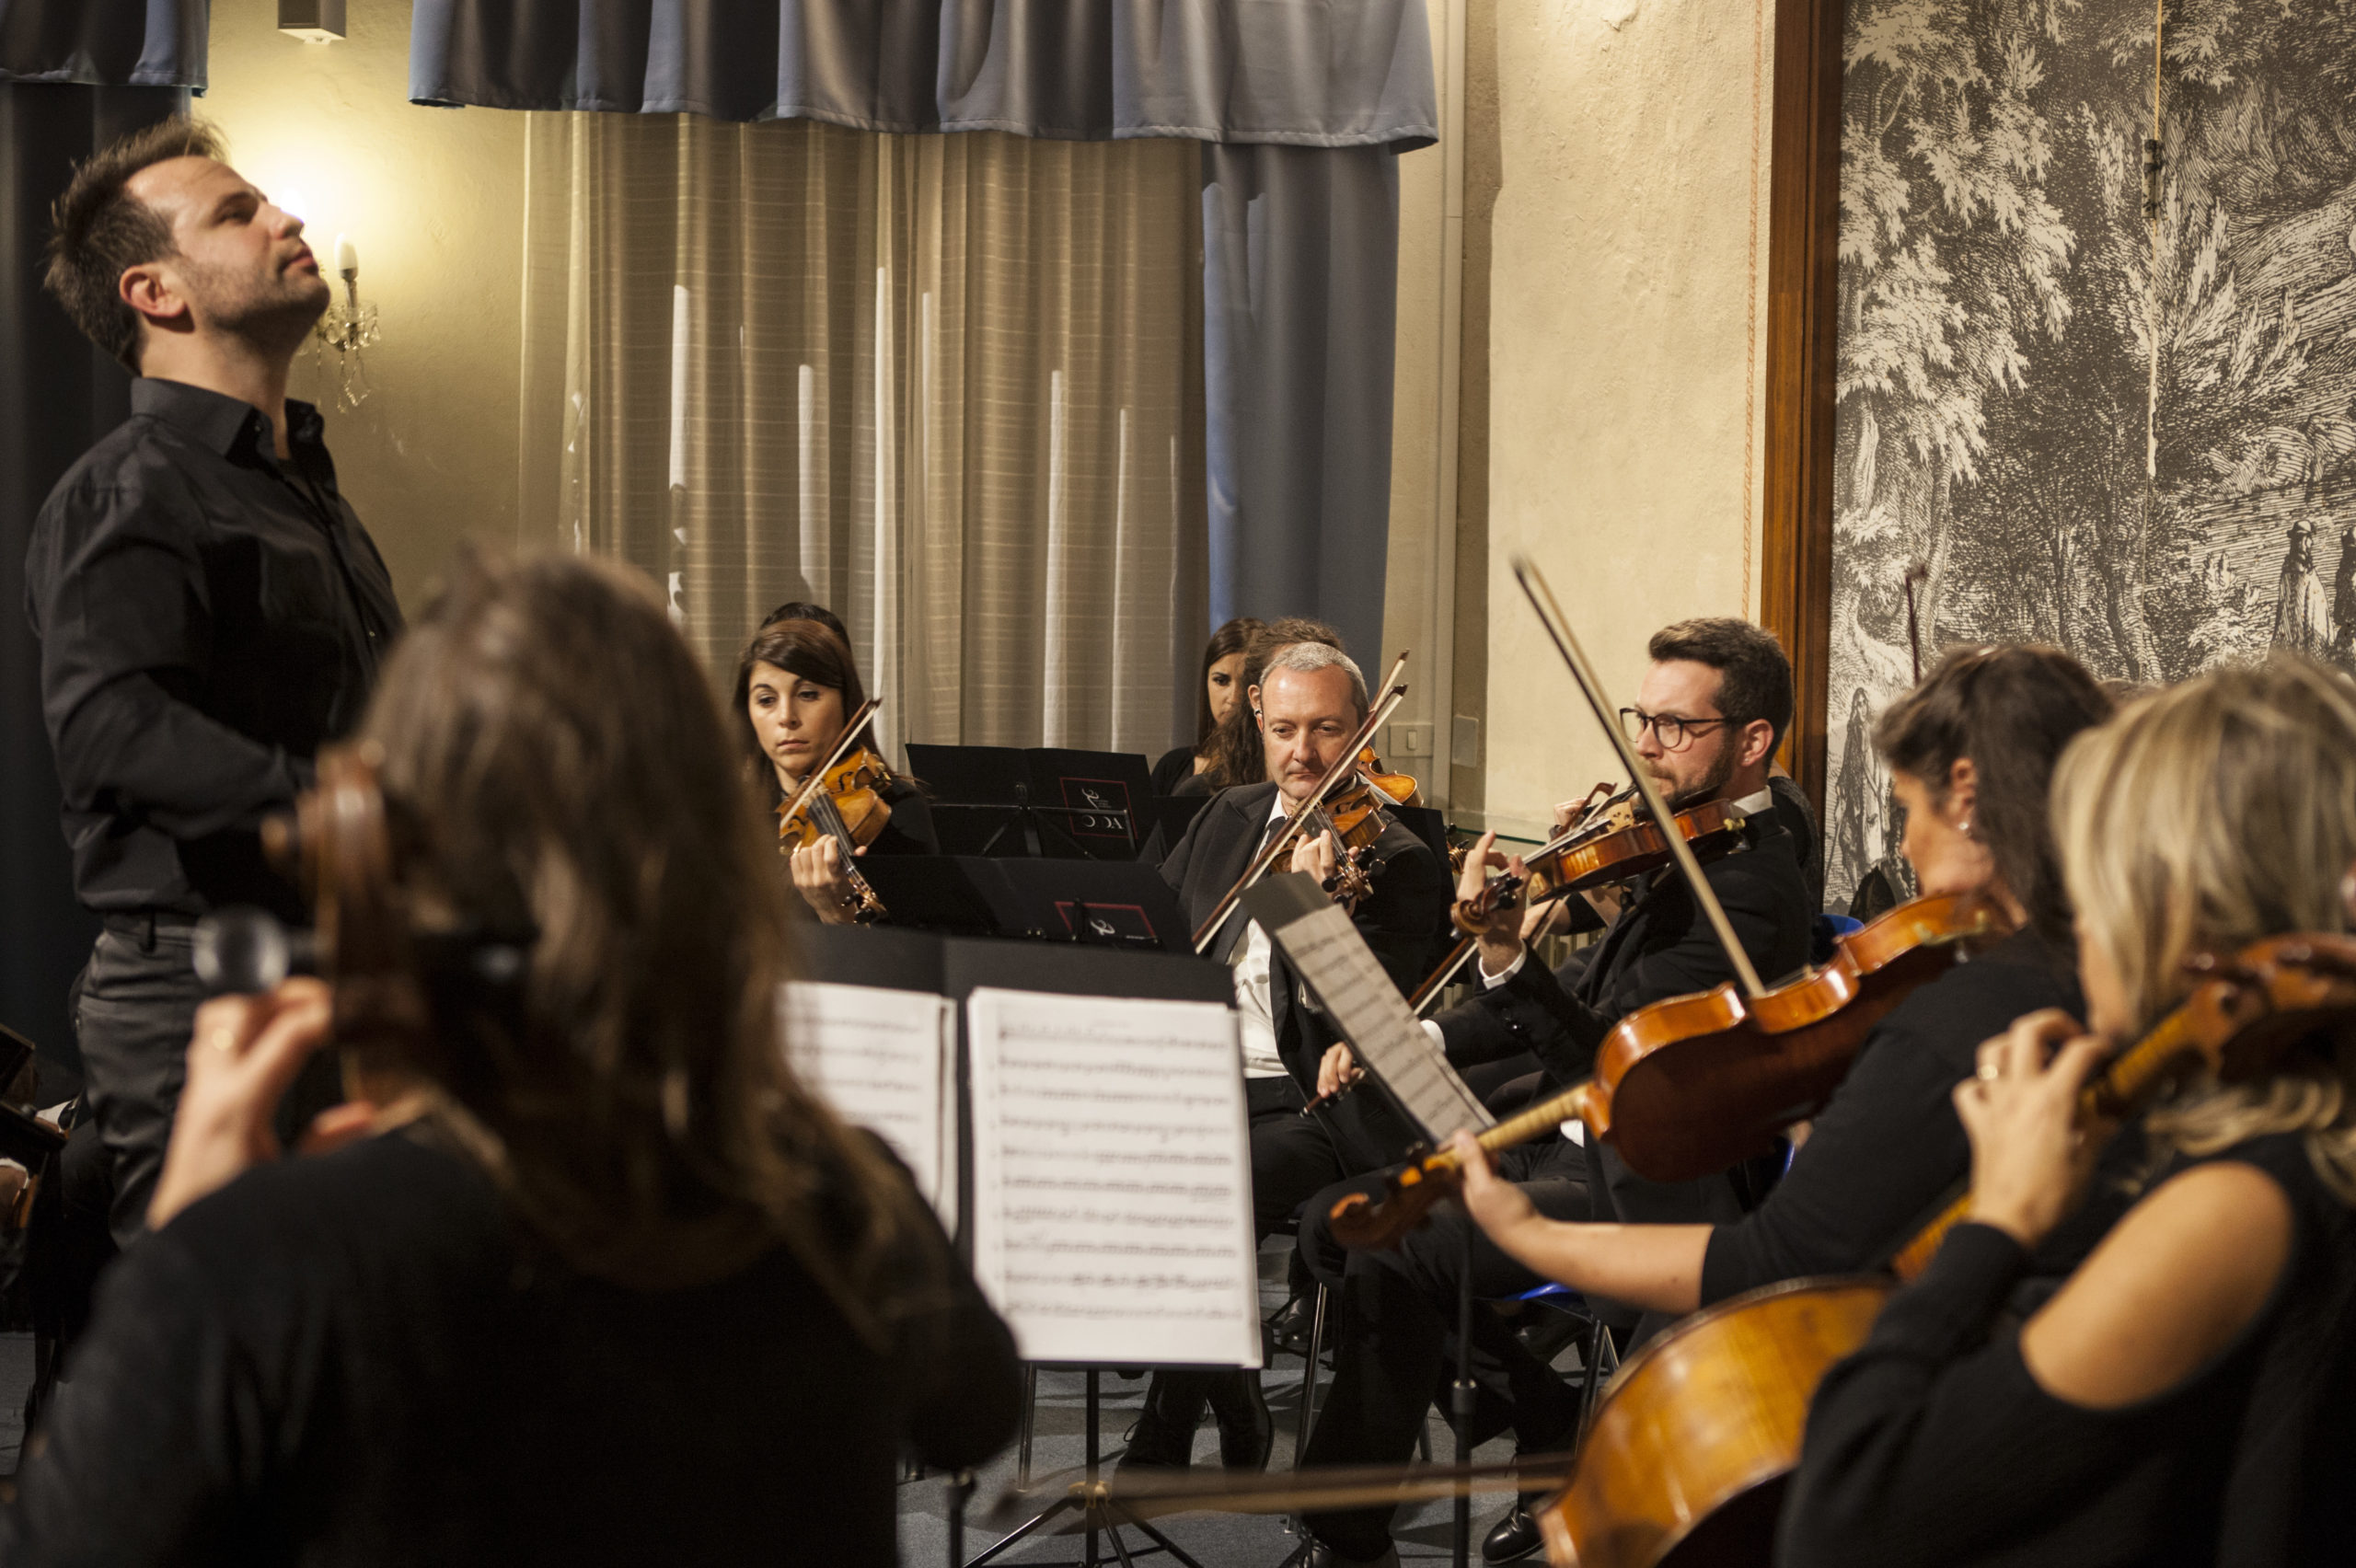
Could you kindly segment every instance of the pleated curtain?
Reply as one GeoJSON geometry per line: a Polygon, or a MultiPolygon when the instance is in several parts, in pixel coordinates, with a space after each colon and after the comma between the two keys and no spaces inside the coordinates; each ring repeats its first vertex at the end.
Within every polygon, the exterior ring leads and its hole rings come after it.
{"type": "Polygon", "coordinates": [[[1206,613],[1198,149],[1186,141],[1037,141],[998,133],[894,136],[810,121],[723,122],[703,117],[533,113],[529,129],[522,497],[526,541],[620,556],[665,583],[675,616],[720,677],[768,608],[791,598],[826,603],[849,623],[872,692],[884,699],[884,740],[1158,750],[1186,714],[1206,613]]]}
{"type": "Polygon", "coordinates": [[[60,83],[87,86],[205,88],[210,0],[0,0],[0,82],[60,83]]]}

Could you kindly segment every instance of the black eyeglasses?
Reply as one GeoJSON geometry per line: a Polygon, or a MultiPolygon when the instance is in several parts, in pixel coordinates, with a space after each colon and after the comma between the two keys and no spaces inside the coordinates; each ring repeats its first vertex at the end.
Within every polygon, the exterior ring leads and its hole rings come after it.
{"type": "Polygon", "coordinates": [[[1728,718],[1689,719],[1672,715],[1651,715],[1634,708],[1623,708],[1618,711],[1626,737],[1633,743],[1639,742],[1647,727],[1654,731],[1663,750],[1669,752],[1680,751],[1689,744],[1695,734],[1713,726],[1732,722],[1728,718]]]}

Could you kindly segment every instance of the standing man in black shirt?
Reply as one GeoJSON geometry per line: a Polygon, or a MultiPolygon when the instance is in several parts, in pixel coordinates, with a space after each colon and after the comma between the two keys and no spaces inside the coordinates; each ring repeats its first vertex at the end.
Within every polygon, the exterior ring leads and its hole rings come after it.
{"type": "Polygon", "coordinates": [[[77,1024],[90,1104],[113,1169],[111,1227],[120,1243],[139,1235],[167,1139],[200,988],[191,963],[193,922],[225,904],[259,904],[300,918],[292,890],[263,864],[259,826],[308,785],[317,749],[355,724],[400,616],[382,559],[337,487],[318,410],[285,395],[293,358],[330,297],[300,224],[228,167],[210,129],[179,119],[132,134],[84,163],[54,209],[46,284],[82,329],[135,375],[132,415],[61,478],[38,518],[28,556],[28,612],[41,646],[41,685],[79,897],[105,921],[81,983],[77,1024]]]}

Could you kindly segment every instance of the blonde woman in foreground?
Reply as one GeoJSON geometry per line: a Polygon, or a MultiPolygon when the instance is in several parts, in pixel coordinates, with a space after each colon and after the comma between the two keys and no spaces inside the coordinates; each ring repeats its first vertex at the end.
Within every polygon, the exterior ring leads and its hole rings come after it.
{"type": "Polygon", "coordinates": [[[2261,667],[2220,671],[2140,701],[2072,745],[2056,776],[2053,807],[2066,883],[2077,914],[2087,1020],[2034,1013],[1981,1048],[1981,1074],[1955,1094],[1973,1147],[1973,1209],[1919,1281],[1891,1299],[1865,1346],[1824,1379],[1782,1522],[1779,1560],[1789,1564],[2289,1564],[2346,1560],[2356,1534],[2356,1392],[2350,1377],[2356,1308],[2356,1035],[2325,1030],[2283,1050],[2256,1082],[2194,1081],[2143,1119],[2153,1164],[2139,1200],[2057,1294],[2016,1325],[2005,1304],[2030,1252],[2077,1203],[2103,1129],[2073,1129],[2076,1093],[2111,1054],[2135,1042],[2189,992],[2188,956],[2229,954],[2267,935],[2350,928],[2340,883],[2356,858],[2356,699],[2344,677],[2304,660],[2280,658],[2261,667]]]}

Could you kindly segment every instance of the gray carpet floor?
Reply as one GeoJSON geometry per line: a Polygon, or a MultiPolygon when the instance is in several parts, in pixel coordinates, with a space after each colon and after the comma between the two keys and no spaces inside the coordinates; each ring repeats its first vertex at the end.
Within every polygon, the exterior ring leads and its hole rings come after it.
{"type": "MultiPolygon", "coordinates": [[[[1301,1543],[1282,1516],[1195,1513],[1159,1517],[1155,1526],[1205,1568],[1275,1568],[1301,1543]]],[[[1085,1462],[1084,1374],[1078,1371],[1042,1371],[1034,1424],[1034,1482],[1069,1481],[1085,1462]]],[[[949,1490],[944,1479],[933,1476],[904,1482],[900,1494],[900,1561],[911,1568],[957,1568],[947,1555],[949,1490]]],[[[1403,1509],[1394,1529],[1403,1563],[1443,1563],[1450,1559],[1452,1504],[1441,1500],[1403,1509]]],[[[1277,1430],[1271,1470],[1290,1468],[1301,1386],[1301,1358],[1282,1353],[1262,1377],[1277,1430]]],[[[1107,1371],[1100,1376],[1102,1454],[1114,1455],[1141,1405],[1146,1379],[1125,1380],[1107,1371]]],[[[1011,1448],[979,1473],[964,1544],[968,1560],[999,1539],[978,1522],[1015,1482],[1015,1456],[1011,1448]]],[[[1083,1562],[1083,1538],[1041,1532],[996,1561],[1018,1568],[1083,1562]]],[[[1273,1246],[1260,1257],[1264,1317],[1279,1309],[1285,1302],[1285,1254],[1273,1246]]],[[[1472,1562],[1479,1562],[1479,1539],[1511,1505],[1509,1494],[1490,1494],[1472,1500],[1472,1562]]],[[[1435,1409],[1426,1417],[1431,1452],[1441,1464],[1452,1458],[1454,1437],[1435,1409]]],[[[1195,1440],[1196,1470],[1216,1472],[1217,1430],[1207,1419],[1195,1440]]],[[[1476,1450],[1476,1461],[1510,1459],[1514,1444],[1509,1435],[1476,1450]]],[[[1579,1357],[1573,1347],[1557,1357],[1557,1368],[1576,1374],[1579,1357]]],[[[1131,1529],[1123,1536],[1133,1556],[1151,1544],[1131,1529]]],[[[1120,1562],[1109,1543],[1099,1543],[1101,1562],[1120,1562]]],[[[1150,1568],[1171,1561],[1157,1551],[1140,1561],[1150,1568]]],[[[1321,1374],[1321,1399],[1332,1378],[1330,1366],[1321,1374]]]]}

